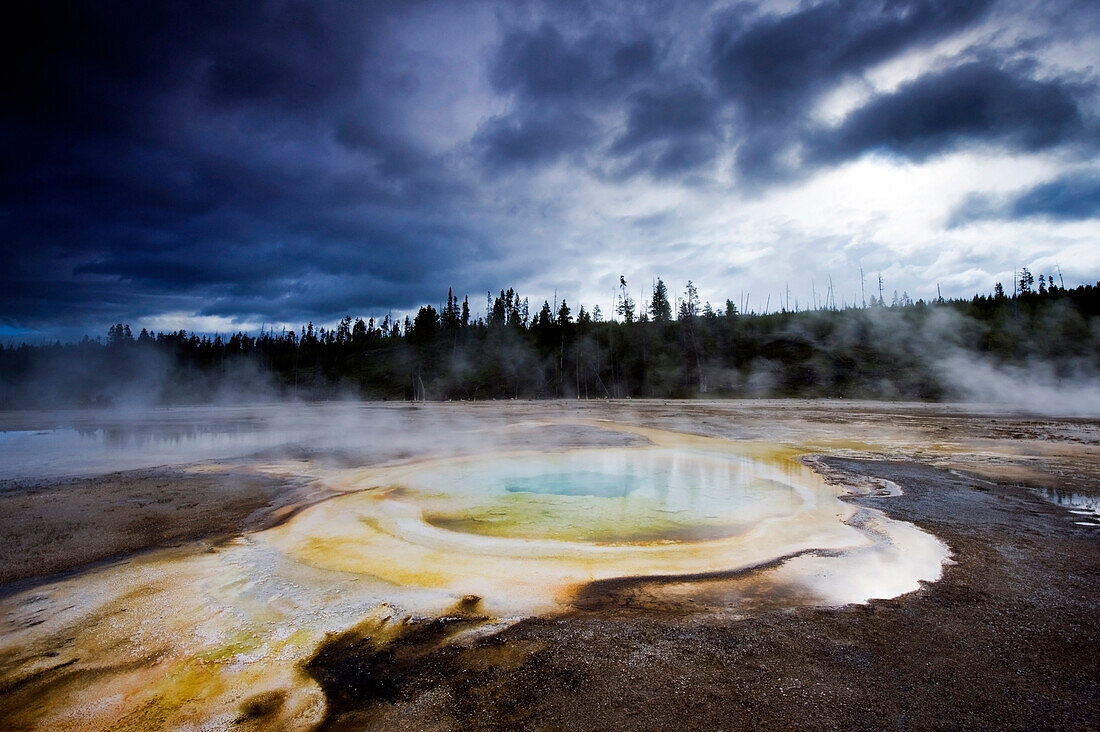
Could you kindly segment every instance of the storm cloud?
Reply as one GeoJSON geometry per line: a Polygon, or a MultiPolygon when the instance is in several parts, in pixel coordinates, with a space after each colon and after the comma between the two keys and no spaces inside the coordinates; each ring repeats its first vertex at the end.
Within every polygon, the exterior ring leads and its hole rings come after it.
{"type": "Polygon", "coordinates": [[[807,5],[793,13],[770,15],[747,23],[739,12],[715,32],[712,43],[714,71],[720,90],[739,105],[745,118],[754,126],[771,123],[786,125],[807,112],[807,106],[816,96],[875,63],[894,57],[915,45],[938,40],[977,20],[991,4],[990,0],[911,0],[904,2],[885,2],[881,0],[858,0],[854,2],[835,1],[807,5]]]}
{"type": "Polygon", "coordinates": [[[1067,174],[1025,190],[1016,192],[1000,200],[981,194],[972,194],[955,209],[949,223],[955,227],[982,220],[1045,219],[1060,221],[1083,221],[1091,219],[1100,219],[1100,171],[1092,170],[1067,174]]]}
{"type": "MultiPolygon", "coordinates": [[[[0,332],[37,335],[100,330],[111,321],[215,318],[225,324],[325,322],[344,314],[401,311],[439,300],[450,286],[478,301],[485,290],[511,285],[545,298],[560,287],[572,302],[596,302],[627,273],[632,282],[737,273],[701,287],[719,302],[736,288],[764,292],[809,278],[802,269],[857,271],[835,251],[865,252],[859,262],[888,267],[901,286],[917,292],[935,258],[889,233],[914,212],[868,204],[864,217],[837,219],[818,182],[873,157],[877,176],[895,175],[900,164],[931,172],[940,160],[1034,160],[1016,167],[1018,178],[983,181],[947,193],[921,235],[928,242],[977,218],[1061,222],[1096,219],[1096,175],[1069,169],[1096,160],[1099,100],[1092,68],[1100,13],[1095,4],[1066,1],[1035,8],[1010,2],[926,0],[784,3],[581,3],[303,2],[136,3],[116,1],[27,6],[24,18],[4,28],[0,105],[0,332]],[[819,241],[841,241],[825,260],[819,241]],[[753,269],[766,258],[785,266],[753,269]]],[[[975,250],[957,279],[961,288],[1013,267],[971,238],[958,245],[975,250]]],[[[1100,262],[1082,261],[1079,277],[1095,278],[1100,262]]],[[[876,190],[876,185],[845,178],[844,190],[876,190]]]]}
{"type": "Polygon", "coordinates": [[[819,164],[833,163],[872,151],[879,151],[917,161],[966,145],[993,144],[1014,150],[1031,152],[1076,141],[1086,136],[1084,120],[1067,86],[1056,81],[1035,80],[988,64],[976,62],[917,78],[891,93],[880,95],[852,113],[836,128],[822,131],[810,138],[810,158],[819,164]]]}

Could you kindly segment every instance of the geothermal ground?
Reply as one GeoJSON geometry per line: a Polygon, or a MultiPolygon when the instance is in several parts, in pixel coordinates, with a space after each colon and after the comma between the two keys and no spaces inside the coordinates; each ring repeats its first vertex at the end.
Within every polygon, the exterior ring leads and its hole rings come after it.
{"type": "Polygon", "coordinates": [[[1100,421],[1022,416],[970,406],[795,401],[621,402],[337,404],[0,414],[0,726],[4,729],[379,729],[1098,728],[1100,715],[1100,421]]]}

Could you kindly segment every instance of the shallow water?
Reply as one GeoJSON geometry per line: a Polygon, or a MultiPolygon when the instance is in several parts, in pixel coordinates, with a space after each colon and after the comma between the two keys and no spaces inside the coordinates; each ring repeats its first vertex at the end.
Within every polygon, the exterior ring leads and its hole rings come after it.
{"type": "Polygon", "coordinates": [[[795,514],[818,498],[813,488],[792,483],[782,472],[759,461],[731,456],[717,457],[671,449],[634,449],[622,450],[577,451],[561,455],[494,458],[451,463],[405,476],[403,486],[423,497],[437,497],[441,485],[449,496],[426,512],[427,523],[477,534],[522,538],[543,538],[608,543],[705,540],[741,534],[762,520],[795,514]]]}
{"type": "Polygon", "coordinates": [[[94,476],[110,472],[186,464],[208,460],[225,460],[288,447],[315,447],[331,450],[357,443],[346,428],[346,421],[359,419],[353,409],[336,406],[328,408],[293,408],[282,405],[250,407],[181,407],[122,412],[103,410],[76,412],[42,413],[30,422],[37,428],[27,430],[23,420],[7,414],[0,417],[0,478],[19,480],[94,476]]]}
{"type": "Polygon", "coordinates": [[[237,431],[211,430],[197,426],[191,430],[160,431],[139,429],[115,430],[100,428],[81,430],[69,427],[61,427],[45,430],[0,432],[0,463],[3,467],[1,477],[9,479],[52,478],[95,475],[107,472],[192,463],[198,460],[223,459],[239,456],[287,443],[288,439],[251,429],[237,431]]]}
{"type": "Polygon", "coordinates": [[[1032,492],[1046,500],[1066,508],[1070,516],[1077,525],[1085,526],[1100,529],[1100,496],[1069,491],[1046,488],[1032,488],[1032,492]]]}

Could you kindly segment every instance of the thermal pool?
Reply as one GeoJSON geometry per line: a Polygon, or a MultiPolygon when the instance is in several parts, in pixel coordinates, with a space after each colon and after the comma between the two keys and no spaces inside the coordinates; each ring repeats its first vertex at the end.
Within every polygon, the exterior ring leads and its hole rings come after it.
{"type": "MultiPolygon", "coordinates": [[[[227,727],[248,721],[247,710],[266,704],[269,721],[307,728],[325,715],[325,696],[304,667],[327,635],[371,623],[380,639],[400,634],[405,619],[445,617],[476,607],[478,619],[464,634],[490,634],[524,617],[567,612],[586,586],[618,578],[661,578],[689,596],[694,585],[737,576],[752,568],[757,597],[762,585],[783,589],[776,602],[838,605],[903,594],[939,577],[950,552],[940,540],[914,526],[840,499],[853,488],[830,484],[799,460],[810,450],[759,442],[724,440],[595,420],[586,426],[641,437],[647,445],[544,452],[508,450],[394,462],[371,467],[325,467],[303,460],[297,469],[339,494],[307,508],[279,525],[198,553],[186,546],[143,554],[0,598],[2,682],[6,688],[42,688],[9,720],[44,729],[82,728],[227,727]]],[[[732,618],[746,611],[731,593],[728,610],[732,618]]]]}

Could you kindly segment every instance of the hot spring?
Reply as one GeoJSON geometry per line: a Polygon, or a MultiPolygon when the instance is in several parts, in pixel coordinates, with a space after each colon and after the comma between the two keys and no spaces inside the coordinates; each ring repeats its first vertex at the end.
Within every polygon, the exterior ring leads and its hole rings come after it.
{"type": "MultiPolygon", "coordinates": [[[[756,597],[782,587],[778,602],[836,605],[901,594],[939,577],[949,552],[942,542],[916,527],[840,499],[850,489],[830,484],[798,460],[807,450],[761,443],[735,442],[602,422],[587,425],[646,439],[648,446],[538,452],[501,450],[356,468],[297,461],[294,469],[339,493],[302,511],[279,526],[243,536],[211,550],[151,552],[0,598],[4,625],[0,650],[9,660],[5,682],[14,683],[57,669],[66,669],[44,692],[35,723],[49,727],[112,725],[125,718],[137,726],[183,726],[233,718],[248,695],[279,691],[283,722],[296,725],[319,720],[324,712],[323,693],[301,668],[325,638],[373,618],[380,623],[403,617],[441,617],[473,595],[485,620],[478,632],[489,632],[528,616],[569,612],[588,586],[609,580],[670,582],[681,596],[753,569],[756,597]]],[[[726,610],[733,616],[745,610],[731,592],[726,610]]]]}

